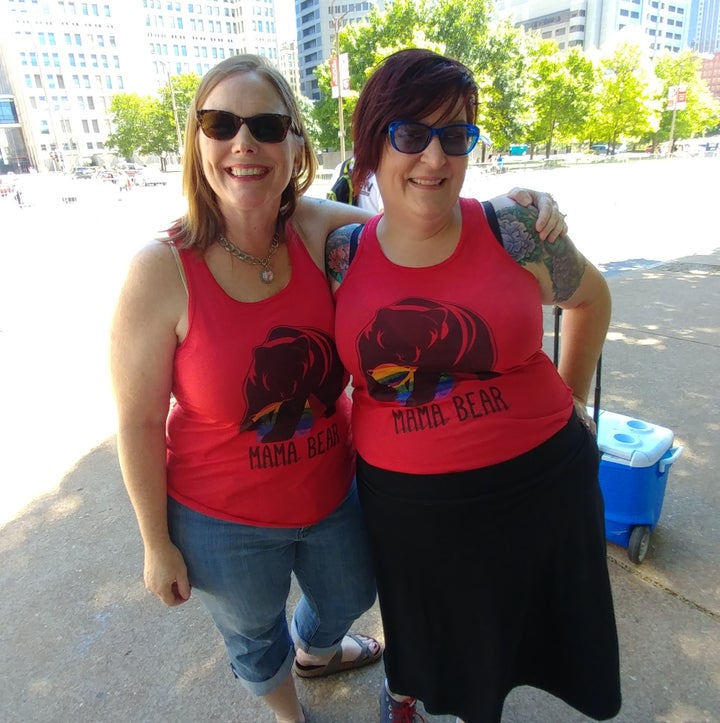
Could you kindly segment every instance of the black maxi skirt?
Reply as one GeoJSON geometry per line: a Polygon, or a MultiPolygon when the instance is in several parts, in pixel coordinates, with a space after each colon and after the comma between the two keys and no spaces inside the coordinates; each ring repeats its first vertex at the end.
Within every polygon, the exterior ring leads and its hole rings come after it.
{"type": "Polygon", "coordinates": [[[621,702],[617,635],[606,558],[603,503],[598,481],[599,453],[593,437],[574,414],[566,426],[544,444],[517,458],[486,468],[452,474],[414,475],[386,471],[358,459],[358,489],[371,540],[386,644],[384,660],[390,690],[420,699],[431,714],[454,714],[468,723],[499,723],[506,695],[516,686],[529,685],[548,691],[591,718],[603,720],[617,715],[621,702]]]}

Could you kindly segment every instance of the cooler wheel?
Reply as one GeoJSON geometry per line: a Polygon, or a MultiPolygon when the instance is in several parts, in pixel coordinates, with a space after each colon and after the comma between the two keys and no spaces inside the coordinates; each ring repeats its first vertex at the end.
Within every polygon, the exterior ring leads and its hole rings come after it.
{"type": "Polygon", "coordinates": [[[643,562],[648,551],[650,536],[650,527],[642,525],[633,528],[629,538],[628,551],[628,557],[634,563],[639,564],[643,562]]]}

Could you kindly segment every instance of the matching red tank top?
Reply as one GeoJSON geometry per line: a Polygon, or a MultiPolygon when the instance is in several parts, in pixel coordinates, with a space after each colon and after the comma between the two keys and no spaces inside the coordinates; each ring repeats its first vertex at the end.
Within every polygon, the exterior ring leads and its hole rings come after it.
{"type": "Polygon", "coordinates": [[[491,231],[480,203],[472,199],[460,199],[463,223],[459,242],[453,254],[440,264],[420,269],[394,265],[382,252],[376,233],[379,216],[366,223],[355,257],[336,295],[336,342],[342,360],[352,376],[353,392],[352,426],[355,448],[371,465],[404,473],[432,474],[468,470],[506,461],[543,443],[564,426],[572,413],[572,394],[542,349],[543,323],[540,291],[537,279],[509,256],[491,231]]]}
{"type": "Polygon", "coordinates": [[[181,503],[208,516],[257,526],[288,527],[311,525],[331,513],[346,496],[355,471],[349,429],[350,404],[345,389],[349,378],[339,359],[334,341],[334,314],[332,297],[326,279],[290,224],[287,231],[292,273],[288,286],[269,299],[250,304],[230,298],[216,282],[203,258],[192,250],[180,251],[189,291],[187,336],[177,350],[174,363],[173,403],[167,423],[167,456],[168,494],[181,503]]]}

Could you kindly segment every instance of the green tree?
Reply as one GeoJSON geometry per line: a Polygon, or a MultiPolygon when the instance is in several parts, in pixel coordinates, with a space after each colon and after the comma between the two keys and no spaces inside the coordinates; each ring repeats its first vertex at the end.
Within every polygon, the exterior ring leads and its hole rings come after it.
{"type": "MultiPolygon", "coordinates": [[[[476,75],[479,86],[479,125],[497,142],[504,144],[517,135],[521,126],[519,119],[526,105],[523,76],[525,65],[519,31],[507,24],[490,28],[491,8],[490,0],[397,0],[384,12],[372,11],[364,22],[345,27],[339,34],[340,50],[349,54],[350,78],[353,94],[358,92],[381,59],[402,48],[423,47],[454,57],[468,65],[476,75]]],[[[320,142],[323,148],[338,147],[338,102],[331,97],[329,63],[318,67],[316,75],[322,96],[315,106],[315,117],[322,129],[320,142]]],[[[352,94],[343,100],[347,146],[351,141],[351,118],[356,102],[352,94]]]]}
{"type": "Polygon", "coordinates": [[[660,82],[661,93],[660,98],[663,108],[661,119],[656,138],[659,143],[670,138],[673,114],[672,107],[665,102],[671,86],[686,86],[686,107],[675,111],[674,139],[679,139],[702,135],[717,125],[720,118],[720,102],[711,96],[706,82],[699,77],[701,58],[689,50],[678,54],[666,54],[659,58],[655,67],[655,73],[660,82]]]}
{"type": "Polygon", "coordinates": [[[528,77],[528,84],[532,91],[532,122],[528,130],[528,139],[533,143],[545,143],[545,158],[550,158],[553,142],[561,141],[568,142],[580,132],[591,106],[594,76],[592,63],[575,47],[565,54],[561,54],[555,41],[541,40],[531,48],[531,62],[528,77]]]}
{"type": "Polygon", "coordinates": [[[109,111],[112,117],[114,131],[108,136],[107,145],[111,148],[117,149],[119,155],[129,160],[137,153],[144,155],[154,154],[160,156],[163,166],[167,154],[181,152],[183,148],[178,148],[178,134],[175,123],[175,110],[177,114],[181,139],[184,131],[188,108],[201,79],[199,75],[193,73],[172,77],[166,85],[160,88],[158,98],[153,98],[149,96],[141,97],[135,94],[118,94],[113,97],[109,111]],[[175,104],[173,109],[173,95],[175,104]]]}
{"type": "Polygon", "coordinates": [[[493,4],[487,0],[433,0],[428,7],[426,31],[429,39],[445,46],[442,52],[461,61],[473,71],[478,85],[478,123],[484,133],[490,136],[495,148],[505,148],[522,134],[522,119],[527,107],[527,97],[525,76],[527,68],[526,50],[523,31],[512,26],[509,22],[491,23],[493,4]]]}
{"type": "MultiPolygon", "coordinates": [[[[162,148],[169,152],[178,148],[177,133],[175,126],[175,110],[177,114],[178,124],[181,139],[184,138],[188,109],[202,77],[195,73],[189,73],[170,77],[168,83],[159,89],[159,97],[161,108],[167,119],[173,140],[169,147],[162,148]],[[176,105],[173,109],[173,97],[176,105]]],[[[182,145],[179,150],[182,151],[182,145]]]]}
{"type": "MultiPolygon", "coordinates": [[[[424,20],[423,4],[405,0],[397,0],[382,14],[375,7],[363,22],[351,24],[341,29],[339,33],[340,52],[349,54],[349,64],[351,93],[343,97],[343,109],[346,147],[350,147],[352,142],[351,121],[358,93],[379,61],[394,51],[407,47],[429,47],[439,51],[437,45],[429,44],[423,33],[424,20]]],[[[321,130],[319,138],[321,148],[339,148],[338,99],[331,96],[331,82],[329,61],[317,67],[315,73],[322,98],[315,103],[314,118],[321,130]]]]}
{"type": "Polygon", "coordinates": [[[483,46],[478,48],[479,57],[473,69],[478,86],[478,124],[484,133],[489,135],[495,149],[505,149],[514,142],[525,140],[530,104],[527,79],[528,73],[527,49],[523,31],[514,27],[509,23],[501,23],[489,29],[483,40],[483,46]]]}
{"type": "Polygon", "coordinates": [[[429,39],[444,45],[444,53],[462,62],[474,70],[478,69],[486,59],[485,54],[489,20],[492,16],[494,3],[489,0],[430,0],[425,11],[426,32],[429,39]]]}
{"type": "Polygon", "coordinates": [[[109,112],[111,114],[114,130],[107,138],[106,145],[117,150],[120,156],[130,161],[137,151],[144,145],[147,135],[151,117],[158,102],[149,96],[142,97],[135,94],[120,93],[113,96],[109,112]]]}
{"type": "Polygon", "coordinates": [[[612,153],[622,141],[631,141],[653,132],[656,122],[653,106],[652,93],[648,75],[643,59],[643,52],[639,46],[624,42],[611,49],[609,53],[600,59],[597,70],[597,83],[594,106],[585,130],[585,139],[608,143],[608,153],[612,153]]]}
{"type": "Polygon", "coordinates": [[[314,102],[301,94],[297,99],[299,108],[312,143],[314,148],[319,148],[320,144],[321,128],[315,119],[314,110],[314,102]]]}

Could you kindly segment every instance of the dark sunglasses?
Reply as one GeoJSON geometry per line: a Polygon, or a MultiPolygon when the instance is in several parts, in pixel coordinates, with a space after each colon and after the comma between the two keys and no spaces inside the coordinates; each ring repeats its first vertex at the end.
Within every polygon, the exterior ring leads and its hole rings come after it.
{"type": "Polygon", "coordinates": [[[394,149],[402,153],[409,154],[420,153],[428,147],[434,136],[438,136],[443,152],[451,156],[461,156],[469,154],[477,144],[480,135],[478,127],[472,124],[458,123],[436,128],[419,122],[411,121],[396,121],[389,124],[388,129],[390,141],[394,149]]]}
{"type": "Polygon", "coordinates": [[[227,111],[204,109],[197,111],[196,116],[199,125],[204,134],[211,139],[222,141],[229,140],[235,137],[243,124],[247,125],[250,132],[257,141],[265,143],[280,143],[285,139],[292,123],[291,118],[286,115],[271,113],[258,114],[250,117],[244,118],[227,111]]]}

